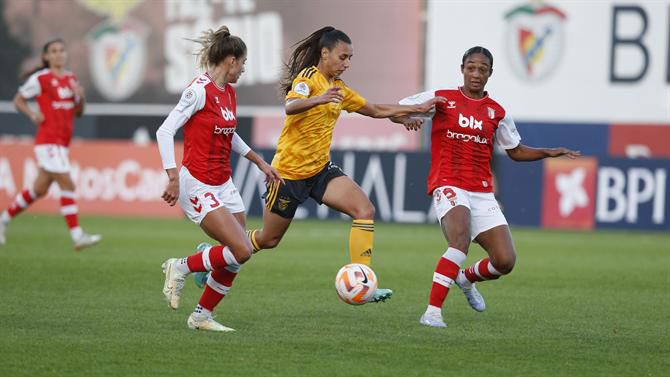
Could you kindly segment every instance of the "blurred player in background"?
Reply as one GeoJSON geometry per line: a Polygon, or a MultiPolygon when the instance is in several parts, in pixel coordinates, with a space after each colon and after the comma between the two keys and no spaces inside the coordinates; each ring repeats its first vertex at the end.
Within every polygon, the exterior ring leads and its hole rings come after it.
{"type": "Polygon", "coordinates": [[[85,100],[84,91],[74,74],[65,68],[67,61],[67,51],[63,39],[53,39],[44,44],[42,52],[42,66],[27,74],[27,80],[19,89],[14,99],[15,108],[30,119],[37,127],[34,150],[38,166],[38,173],[32,188],[24,189],[0,216],[0,245],[5,243],[5,230],[10,221],[27,208],[36,200],[46,195],[52,182],[56,182],[60,189],[61,212],[69,228],[74,247],[77,250],[94,245],[101,240],[101,235],[84,233],[78,222],[78,209],[75,198],[75,186],[70,175],[69,146],[73,132],[74,116],[80,117],[83,113],[85,100]],[[28,99],[36,98],[39,111],[33,111],[28,104],[28,99]]]}
{"type": "MultiPolygon", "coordinates": [[[[315,32],[297,44],[286,67],[282,90],[285,95],[285,111],[287,115],[272,164],[282,176],[283,182],[273,181],[268,184],[265,200],[262,229],[248,231],[248,235],[255,251],[276,247],[289,227],[299,205],[310,198],[333,209],[346,214],[352,218],[349,246],[351,262],[370,265],[372,256],[375,208],[362,189],[337,166],[330,161],[330,148],[335,124],[342,110],[376,118],[386,118],[427,111],[439,102],[440,98],[428,98],[423,103],[408,106],[372,104],[344,83],[339,77],[350,67],[353,51],[352,42],[345,33],[329,26],[315,32]]],[[[378,289],[372,301],[377,302],[387,300],[393,293],[388,289],[378,289]]]]}
{"type": "Polygon", "coordinates": [[[187,320],[188,328],[215,331],[233,331],[213,320],[212,311],[229,291],[241,265],[251,257],[252,246],[245,233],[245,209],[242,199],[231,179],[230,150],[234,150],[256,164],[269,181],[280,181],[279,173],[254,152],[249,147],[236,133],[236,92],[230,84],[236,83],[243,72],[247,54],[246,44],[239,37],[231,35],[227,27],[222,25],[217,31],[208,30],[198,41],[202,47],[199,53],[201,67],[205,73],[196,78],[183,93],[178,104],[170,113],[156,133],[162,162],[170,181],[161,197],[171,206],[178,202],[188,218],[200,226],[206,234],[221,243],[216,246],[201,244],[197,253],[187,257],[168,259],[163,265],[165,276],[164,294],[172,310],[178,308],[185,277],[190,273],[211,271],[198,304],[187,320]],[[174,134],[184,126],[184,156],[181,170],[177,173],[174,149],[174,134]]]}
{"type": "MultiPolygon", "coordinates": [[[[447,102],[437,104],[432,118],[431,147],[431,167],[428,178],[428,194],[433,196],[433,204],[449,247],[439,260],[433,276],[428,308],[420,319],[421,324],[434,327],[446,327],[442,317],[441,308],[454,281],[463,291],[471,307],[478,312],[485,311],[485,301],[475,286],[476,282],[496,279],[511,272],[515,264],[516,254],[510,231],[505,218],[493,194],[492,177],[490,166],[494,140],[514,161],[534,161],[546,158],[564,156],[575,159],[581,153],[564,148],[533,148],[523,145],[512,118],[500,104],[489,96],[484,87],[492,73],[493,55],[485,48],[477,46],[467,50],[462,59],[461,69],[464,80],[463,87],[425,92],[400,100],[401,105],[419,103],[435,96],[445,97],[447,102]],[[489,255],[467,268],[462,269],[472,239],[480,244],[489,255]]],[[[405,117],[392,120],[414,125],[415,120],[405,117]]]]}

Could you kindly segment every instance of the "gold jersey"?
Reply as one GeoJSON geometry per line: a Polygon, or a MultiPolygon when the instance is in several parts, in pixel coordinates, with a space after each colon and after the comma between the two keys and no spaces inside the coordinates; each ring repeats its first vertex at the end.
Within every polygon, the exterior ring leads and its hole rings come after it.
{"type": "Polygon", "coordinates": [[[316,67],[312,66],[301,71],[293,81],[291,90],[286,96],[286,101],[293,99],[304,99],[321,95],[331,87],[339,87],[345,99],[340,103],[330,103],[319,105],[301,113],[286,116],[284,126],[279,138],[276,153],[273,159],[272,164],[285,179],[297,180],[312,177],[324,168],[330,159],[330,149],[335,124],[342,110],[349,112],[356,112],[365,105],[366,100],[355,91],[351,89],[341,80],[337,77],[332,84],[321,73],[316,67]]]}

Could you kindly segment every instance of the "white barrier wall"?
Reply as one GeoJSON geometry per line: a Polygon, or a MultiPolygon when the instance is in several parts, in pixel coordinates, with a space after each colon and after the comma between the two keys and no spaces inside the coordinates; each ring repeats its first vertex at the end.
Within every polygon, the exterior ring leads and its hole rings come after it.
{"type": "Polygon", "coordinates": [[[427,0],[426,89],[462,85],[460,66],[463,53],[475,44],[486,47],[494,54],[494,73],[487,87],[494,98],[499,99],[516,119],[530,121],[569,122],[613,122],[670,124],[670,0],[633,0],[629,1],[601,0],[538,2],[512,0],[480,1],[459,1],[427,0]]]}

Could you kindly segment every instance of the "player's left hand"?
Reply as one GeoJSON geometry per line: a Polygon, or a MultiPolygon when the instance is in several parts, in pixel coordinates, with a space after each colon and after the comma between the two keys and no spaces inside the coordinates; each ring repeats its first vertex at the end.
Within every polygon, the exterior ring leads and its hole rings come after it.
{"type": "Polygon", "coordinates": [[[265,174],[266,178],[265,177],[265,182],[280,182],[284,183],[284,181],[281,177],[277,170],[266,162],[263,162],[262,164],[258,166],[261,171],[265,174]]]}
{"type": "Polygon", "coordinates": [[[404,118],[403,123],[404,127],[409,131],[416,131],[420,130],[422,125],[424,121],[424,119],[420,118],[413,118],[409,117],[405,119],[404,118]]]}
{"type": "Polygon", "coordinates": [[[575,159],[580,156],[581,156],[581,152],[579,151],[575,151],[562,147],[558,148],[553,148],[548,150],[547,152],[549,157],[559,157],[564,156],[570,159],[575,159]]]}
{"type": "Polygon", "coordinates": [[[416,106],[417,108],[415,112],[420,113],[426,113],[430,111],[435,105],[440,103],[444,103],[448,100],[445,97],[437,96],[433,98],[416,106]]]}

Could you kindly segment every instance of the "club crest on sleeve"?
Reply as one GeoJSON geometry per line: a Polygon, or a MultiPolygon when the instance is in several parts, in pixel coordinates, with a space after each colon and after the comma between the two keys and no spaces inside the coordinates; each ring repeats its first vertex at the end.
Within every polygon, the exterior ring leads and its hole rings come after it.
{"type": "Polygon", "coordinates": [[[310,92],[309,87],[305,82],[300,82],[296,84],[293,90],[295,92],[302,95],[307,96],[308,96],[310,92]]]}

